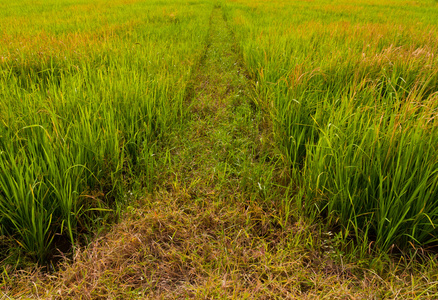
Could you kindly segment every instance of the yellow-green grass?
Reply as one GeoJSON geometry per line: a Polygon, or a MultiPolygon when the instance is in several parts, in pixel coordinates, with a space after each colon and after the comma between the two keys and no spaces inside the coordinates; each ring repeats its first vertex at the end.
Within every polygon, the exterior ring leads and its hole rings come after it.
{"type": "Polygon", "coordinates": [[[25,252],[42,262],[50,258],[55,248],[67,243],[75,244],[79,234],[106,214],[107,209],[119,206],[124,198],[122,192],[137,182],[150,188],[153,184],[155,145],[166,132],[178,125],[185,112],[183,102],[193,69],[203,51],[211,4],[202,2],[173,1],[165,6],[159,1],[51,1],[0,1],[0,95],[0,229],[2,235],[10,236],[25,252]]]}
{"type": "Polygon", "coordinates": [[[342,226],[362,244],[365,252],[372,244],[385,251],[397,247],[405,251],[413,245],[437,246],[438,204],[438,130],[436,118],[438,111],[438,34],[438,5],[436,1],[321,1],[269,1],[237,0],[228,2],[227,17],[238,39],[242,55],[255,81],[259,97],[255,101],[272,115],[277,143],[289,160],[294,174],[297,193],[295,197],[297,208],[315,217],[324,217],[330,226],[342,226]]]}

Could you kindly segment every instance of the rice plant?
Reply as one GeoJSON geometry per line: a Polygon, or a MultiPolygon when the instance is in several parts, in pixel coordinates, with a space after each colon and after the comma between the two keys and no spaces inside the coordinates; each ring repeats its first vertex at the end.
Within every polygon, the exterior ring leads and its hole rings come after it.
{"type": "Polygon", "coordinates": [[[240,42],[240,50],[250,71],[257,81],[258,103],[274,120],[274,134],[278,146],[288,159],[295,178],[293,183],[304,197],[296,197],[296,208],[319,219],[323,217],[329,226],[340,226],[353,232],[359,242],[369,237],[381,249],[386,251],[395,247],[405,250],[413,245],[430,246],[437,244],[436,228],[438,224],[437,195],[438,173],[437,129],[436,124],[438,80],[437,73],[437,19],[432,17],[438,12],[436,3],[423,2],[415,4],[404,2],[346,1],[340,0],[332,2],[270,1],[237,0],[227,6],[227,15],[240,42]]]}

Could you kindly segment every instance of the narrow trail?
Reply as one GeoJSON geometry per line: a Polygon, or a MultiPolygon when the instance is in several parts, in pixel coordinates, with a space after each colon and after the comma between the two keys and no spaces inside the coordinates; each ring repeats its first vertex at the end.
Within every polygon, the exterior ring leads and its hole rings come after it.
{"type": "Polygon", "coordinates": [[[190,104],[190,121],[187,125],[186,129],[174,136],[170,143],[174,148],[171,154],[173,160],[168,166],[174,175],[171,180],[174,190],[183,189],[188,193],[193,200],[206,201],[214,194],[214,198],[232,199],[241,198],[239,201],[253,200],[260,197],[266,190],[266,185],[270,183],[273,170],[271,165],[268,171],[263,159],[267,159],[267,154],[263,157],[265,143],[263,139],[263,120],[261,114],[255,111],[250,102],[251,86],[245,71],[241,66],[240,57],[233,51],[234,39],[228,28],[221,9],[215,7],[211,16],[209,37],[205,54],[193,79],[194,85],[194,96],[190,104]],[[250,194],[253,199],[247,199],[250,194]]]}

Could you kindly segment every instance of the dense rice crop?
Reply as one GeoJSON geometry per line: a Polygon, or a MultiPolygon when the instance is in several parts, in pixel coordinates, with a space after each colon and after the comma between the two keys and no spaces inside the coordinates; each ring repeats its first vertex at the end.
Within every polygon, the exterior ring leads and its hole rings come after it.
{"type": "MultiPolygon", "coordinates": [[[[393,1],[357,0],[353,1],[236,0],[226,2],[224,14],[236,36],[240,52],[255,83],[257,95],[255,102],[272,117],[275,140],[290,164],[297,193],[294,203],[283,201],[310,215],[324,218],[330,226],[342,226],[363,242],[373,240],[380,249],[387,250],[396,245],[403,249],[413,244],[425,246],[437,244],[438,199],[438,78],[437,45],[438,3],[430,0],[413,2],[401,0],[393,1]]],[[[120,0],[112,1],[49,0],[42,3],[25,0],[12,2],[0,0],[0,234],[10,237],[28,253],[41,261],[47,260],[58,240],[74,244],[78,235],[123,197],[123,188],[137,181],[149,188],[153,186],[155,145],[180,122],[187,110],[184,104],[193,68],[204,52],[209,16],[214,3],[210,1],[171,1],[120,0]]]]}
{"type": "Polygon", "coordinates": [[[290,161],[299,193],[295,200],[298,208],[313,215],[325,216],[329,224],[342,227],[354,233],[358,240],[365,242],[371,237],[381,249],[387,250],[395,245],[404,249],[412,244],[427,246],[437,244],[438,208],[438,73],[438,35],[438,4],[433,1],[343,1],[270,1],[236,0],[228,5],[227,16],[238,39],[242,55],[256,83],[259,98],[256,102],[271,114],[274,120],[276,141],[290,161]]]}
{"type": "Polygon", "coordinates": [[[90,218],[96,218],[96,212],[111,207],[113,201],[119,201],[116,191],[129,183],[133,175],[145,185],[150,185],[154,169],[152,160],[155,142],[175,125],[184,114],[183,102],[193,67],[202,53],[211,8],[209,3],[198,2],[174,1],[163,7],[160,1],[100,1],[54,0],[39,2],[21,0],[12,2],[0,0],[0,234],[11,236],[31,255],[43,262],[52,251],[54,239],[67,239],[74,245],[78,232],[85,228],[90,218]]]}

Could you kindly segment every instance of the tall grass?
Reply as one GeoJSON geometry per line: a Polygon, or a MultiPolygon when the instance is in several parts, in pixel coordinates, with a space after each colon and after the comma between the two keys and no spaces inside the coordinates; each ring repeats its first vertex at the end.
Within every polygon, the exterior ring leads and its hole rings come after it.
{"type": "Polygon", "coordinates": [[[297,184],[304,197],[297,197],[297,208],[312,216],[321,216],[332,226],[341,226],[354,233],[359,241],[372,239],[381,250],[388,250],[395,246],[405,250],[412,245],[430,246],[437,245],[438,205],[437,199],[438,169],[438,130],[436,125],[438,80],[437,71],[437,20],[433,17],[438,11],[436,3],[379,2],[368,0],[348,2],[340,0],[333,2],[270,1],[238,0],[228,4],[227,15],[240,42],[241,52],[257,83],[260,104],[272,115],[277,143],[289,160],[297,184]]]}
{"type": "Polygon", "coordinates": [[[9,11],[3,16],[9,23],[22,22],[22,27],[6,26],[0,38],[6,42],[0,45],[0,227],[2,234],[12,236],[26,252],[42,262],[48,259],[56,246],[55,240],[65,238],[73,245],[78,235],[92,223],[100,212],[104,213],[123,198],[119,191],[134,181],[150,188],[153,187],[155,144],[164,134],[179,124],[185,112],[183,101],[193,66],[202,53],[211,5],[201,2],[190,5],[183,1],[177,1],[165,7],[156,1],[109,2],[96,0],[88,3],[67,1],[52,1],[30,6],[25,0],[9,5],[0,2],[9,11]]]}

